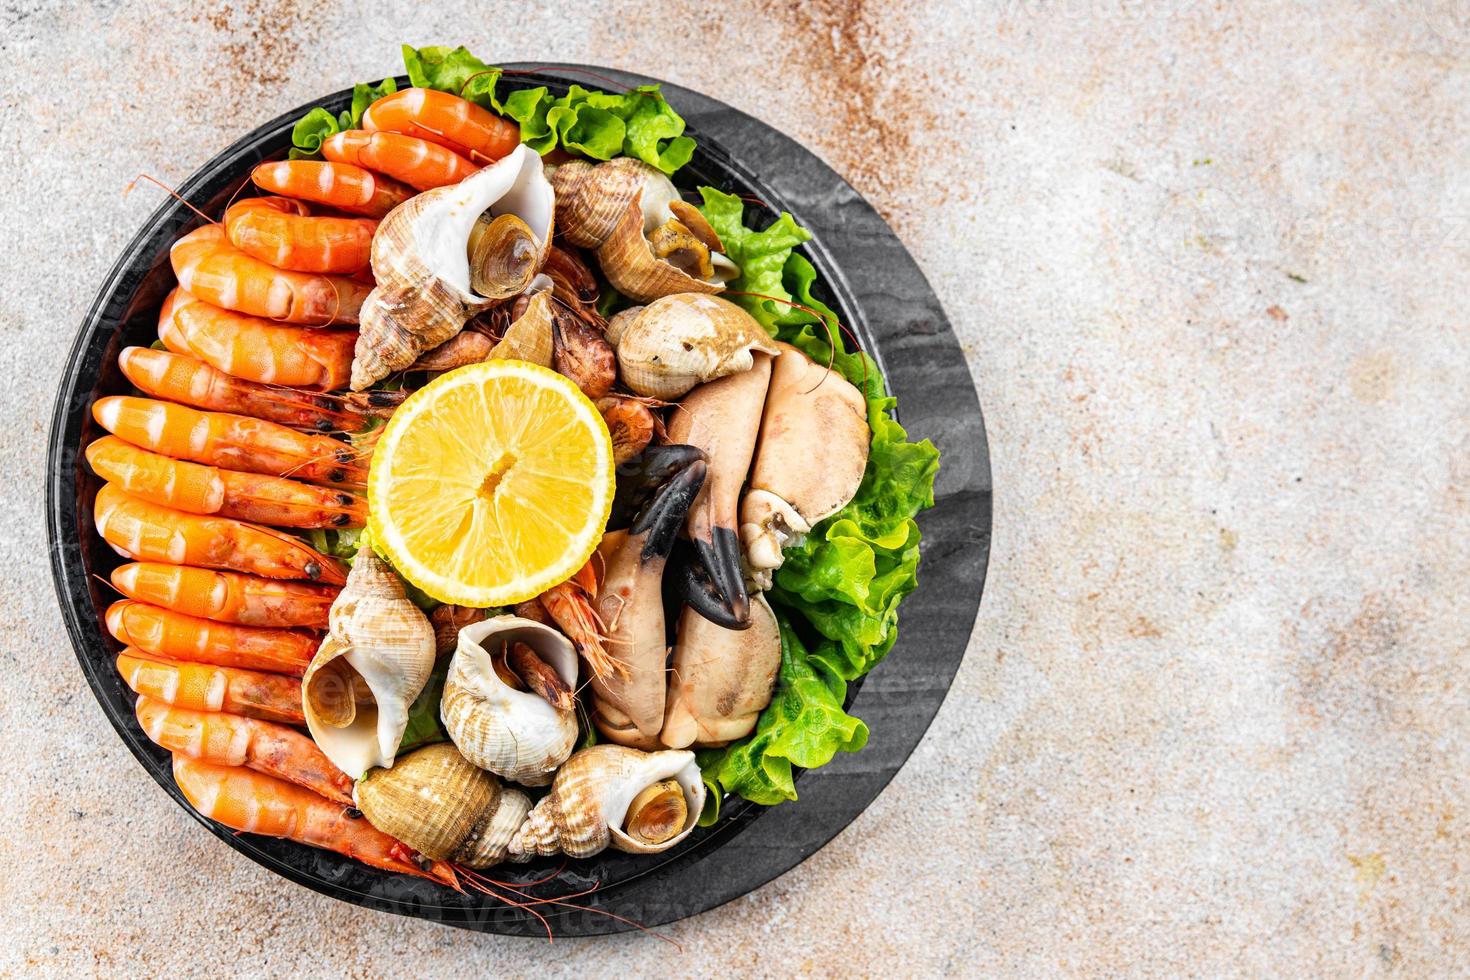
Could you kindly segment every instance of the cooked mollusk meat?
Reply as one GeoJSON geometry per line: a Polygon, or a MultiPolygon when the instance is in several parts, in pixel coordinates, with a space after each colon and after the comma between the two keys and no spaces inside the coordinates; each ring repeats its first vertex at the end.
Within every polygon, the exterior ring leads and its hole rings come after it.
{"type": "Polygon", "coordinates": [[[756,352],[776,353],[778,347],[765,331],[745,310],[722,298],[691,293],[682,293],[658,299],[646,306],[624,310],[610,320],[606,336],[617,353],[619,374],[625,385],[638,394],[668,400],[679,398],[701,383],[751,370],[756,352]]]}
{"type": "Polygon", "coordinates": [[[530,799],[520,790],[502,785],[495,776],[471,764],[452,744],[442,743],[419,748],[399,760],[391,769],[374,768],[356,784],[355,802],[371,825],[434,860],[450,861],[470,868],[484,868],[505,860],[509,843],[531,809],[530,799]]]}
{"type": "Polygon", "coordinates": [[[561,853],[577,858],[592,856],[609,847],[631,853],[657,853],[675,846],[694,828],[704,804],[705,789],[693,752],[668,750],[648,752],[617,745],[597,745],[577,752],[558,772],[549,794],[538,802],[509,844],[510,857],[522,860],[561,853]]]}
{"type": "Polygon", "coordinates": [[[671,671],[665,720],[660,739],[669,748],[720,746],[753,732],[760,712],[769,704],[780,665],[781,643],[778,622],[763,596],[758,594],[751,599],[749,629],[737,631],[722,628],[688,607],[681,615],[671,671]]]}
{"type": "Polygon", "coordinates": [[[667,428],[672,442],[692,445],[706,452],[709,476],[689,512],[686,529],[724,610],[714,618],[723,625],[736,630],[749,625],[749,604],[741,563],[740,546],[736,528],[740,491],[749,471],[771,374],[771,356],[756,352],[751,370],[725,376],[697,387],[682,399],[667,428]]]}
{"type": "Polygon", "coordinates": [[[361,390],[397,370],[408,368],[421,355],[455,336],[470,318],[495,303],[525,290],[537,273],[551,241],[554,199],[537,154],[523,146],[460,182],[420,193],[393,210],[381,223],[373,239],[372,265],[377,284],[364,303],[352,370],[351,388],[361,390]]]}
{"type": "Polygon", "coordinates": [[[527,619],[504,614],[461,629],[457,648],[449,664],[440,710],[447,733],[463,755],[473,764],[524,785],[537,786],[550,783],[553,771],[570,755],[578,733],[574,711],[552,704],[538,691],[525,689],[524,678],[507,662],[501,666],[510,672],[503,676],[496,668],[495,657],[509,644],[522,643],[557,674],[566,689],[575,689],[577,678],[576,654],[570,642],[555,629],[527,619]]]}
{"type": "Polygon", "coordinates": [[[408,718],[408,710],[425,685],[434,664],[436,646],[433,626],[409,599],[397,574],[370,549],[363,549],[356,558],[342,590],[332,604],[329,615],[329,631],[302,680],[304,714],[313,739],[335,765],[356,780],[372,767],[392,767],[408,718]]]}
{"type": "Polygon", "coordinates": [[[774,362],[755,457],[740,508],[740,539],[745,549],[747,565],[758,588],[770,587],[772,572],[783,564],[782,548],[845,505],[856,495],[866,467],[870,438],[864,396],[848,381],[789,345],[782,344],[774,362]]]}

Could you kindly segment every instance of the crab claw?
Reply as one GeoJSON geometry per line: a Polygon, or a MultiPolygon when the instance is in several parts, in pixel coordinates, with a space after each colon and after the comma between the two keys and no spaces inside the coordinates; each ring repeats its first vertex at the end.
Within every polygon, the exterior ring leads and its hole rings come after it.
{"type": "Polygon", "coordinates": [[[752,369],[701,385],[684,397],[668,426],[670,440],[698,446],[709,458],[709,480],[689,512],[687,532],[721,608],[712,616],[702,611],[710,605],[696,600],[690,604],[726,628],[743,628],[750,623],[749,599],[745,583],[736,523],[740,490],[748,472],[760,427],[761,414],[771,376],[771,356],[755,351],[752,369]]]}
{"type": "Polygon", "coordinates": [[[661,728],[665,706],[665,666],[667,648],[662,586],[664,568],[689,508],[704,484],[707,466],[700,451],[682,455],[688,461],[654,491],[627,530],[607,533],[598,549],[605,569],[596,609],[608,632],[606,644],[610,654],[624,669],[605,676],[594,674],[592,681],[594,693],[593,717],[603,734],[624,744],[656,736],[661,728]]]}
{"type": "Polygon", "coordinates": [[[691,445],[674,444],[650,446],[642,453],[627,463],[618,467],[614,498],[607,527],[609,531],[627,528],[654,494],[678,473],[697,461],[704,461],[706,457],[703,451],[691,445]]]}
{"type": "Polygon", "coordinates": [[[761,423],[759,446],[740,508],[740,538],[746,552],[746,562],[757,588],[769,589],[773,572],[783,564],[783,547],[847,504],[857,492],[866,467],[870,437],[864,397],[852,384],[784,342],[775,358],[761,423]]]}
{"type": "Polygon", "coordinates": [[[705,619],[725,629],[738,631],[748,629],[751,624],[749,619],[742,621],[736,618],[691,545],[684,542],[673,557],[672,593],[679,601],[705,619]]]}

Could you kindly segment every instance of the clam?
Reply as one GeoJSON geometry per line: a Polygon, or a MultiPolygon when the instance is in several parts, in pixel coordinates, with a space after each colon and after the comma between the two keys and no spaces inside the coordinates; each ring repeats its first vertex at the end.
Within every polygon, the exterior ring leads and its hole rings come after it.
{"type": "Polygon", "coordinates": [[[356,784],[355,802],[371,825],[434,860],[450,861],[470,868],[484,868],[506,859],[508,844],[532,807],[529,798],[520,790],[502,785],[496,777],[470,763],[452,744],[443,743],[422,747],[399,760],[391,769],[373,768],[356,784]]]}
{"type": "Polygon", "coordinates": [[[776,353],[776,344],[758,322],[738,306],[722,298],[687,292],[663,297],[645,306],[627,309],[612,317],[606,335],[616,352],[622,382],[638,394],[670,401],[683,395],[698,384],[752,369],[755,352],[776,353]]]}
{"type": "Polygon", "coordinates": [[[409,199],[384,218],[373,238],[372,266],[377,285],[364,302],[352,370],[351,388],[359,391],[395,371],[407,368],[423,353],[454,337],[471,317],[499,301],[520,293],[531,283],[543,261],[552,236],[554,197],[537,154],[522,145],[505,157],[456,184],[428,190],[409,199]]]}
{"type": "Polygon", "coordinates": [[[337,767],[356,780],[373,767],[392,767],[408,718],[408,710],[428,680],[435,658],[435,637],[432,625],[407,597],[403,585],[391,568],[367,548],[356,557],[345,585],[331,606],[328,633],[302,680],[303,709],[312,738],[337,767]]]}
{"type": "Polygon", "coordinates": [[[569,756],[577,738],[575,711],[553,705],[537,692],[516,689],[514,674],[500,675],[494,657],[509,645],[522,643],[557,674],[566,687],[575,690],[577,679],[577,656],[571,642],[552,627],[516,616],[502,615],[462,628],[447,673],[440,712],[447,732],[463,756],[475,765],[527,786],[547,785],[558,766],[569,756]]]}
{"type": "Polygon", "coordinates": [[[630,158],[619,158],[593,166],[577,160],[557,167],[551,181],[557,196],[557,221],[564,237],[573,244],[596,250],[597,260],[609,282],[622,293],[641,302],[681,292],[715,293],[739,275],[739,270],[725,255],[717,234],[695,207],[684,202],[668,177],[649,165],[630,158]]]}
{"type": "Polygon", "coordinates": [[[513,860],[561,853],[578,858],[594,855],[609,847],[631,853],[659,853],[681,842],[693,828],[704,805],[705,789],[693,752],[671,750],[648,752],[623,746],[603,744],[580,750],[559,769],[549,794],[538,802],[512,839],[508,849],[513,860]]]}
{"type": "Polygon", "coordinates": [[[759,440],[739,512],[739,535],[752,578],[758,589],[770,588],[773,571],[783,564],[782,550],[821,520],[837,512],[857,494],[866,467],[870,440],[866,400],[855,386],[795,348],[783,343],[773,365],[760,427],[759,440]]]}

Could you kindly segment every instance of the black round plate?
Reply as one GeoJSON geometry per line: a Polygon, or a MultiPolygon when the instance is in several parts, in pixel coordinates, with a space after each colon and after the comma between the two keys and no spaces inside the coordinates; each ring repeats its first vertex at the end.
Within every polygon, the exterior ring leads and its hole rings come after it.
{"type": "MultiPolygon", "coordinates": [[[[767,222],[786,209],[815,236],[803,249],[818,270],[823,294],[884,370],[912,439],[931,437],[943,453],[935,507],[922,515],[921,587],[902,605],[901,637],[890,655],[850,694],[849,709],[869,724],[872,738],[864,750],[798,776],[799,801],[770,808],[728,800],[720,822],[662,856],[640,857],[611,852],[568,865],[559,886],[568,891],[600,886],[578,902],[644,925],[666,923],[720,905],[771,880],[809,857],[863,811],[907,759],[935,715],[960,663],[978,607],[988,559],[991,513],[988,451],[978,401],[952,329],[921,272],[887,225],[856,192],[813,154],[765,124],[705,96],[665,83],[662,92],[685,118],[700,149],[677,179],[686,189],[705,183],[764,202],[767,222]]],[[[168,754],[146,739],[133,718],[133,696],[113,667],[118,646],[102,627],[101,613],[115,597],[103,583],[119,559],[95,532],[91,508],[99,482],[85,465],[80,449],[101,433],[89,414],[96,398],[129,390],[115,363],[119,348],[155,339],[157,307],[173,283],[168,246],[200,221],[185,205],[170,199],[151,216],[111,271],[78,332],[55,405],[48,456],[47,513],[53,572],[62,612],[82,670],[112,725],[151,776],[210,831],[252,860],[314,890],[363,906],[499,934],[542,934],[542,925],[528,914],[476,894],[461,895],[426,881],[385,874],[330,853],[286,841],[237,834],[193,813],[170,777],[168,754]]],[[[254,131],[211,160],[178,190],[181,196],[207,213],[218,213],[257,162],[284,157],[301,107],[254,131]]],[[[591,72],[634,86],[656,80],[608,69],[546,65],[506,80],[517,88],[546,84],[559,94],[591,72]]],[[[627,930],[629,922],[588,911],[541,906],[556,935],[590,935],[627,930]]],[[[493,875],[513,883],[541,876],[546,866],[494,868],[493,875]]],[[[350,90],[321,101],[334,112],[349,104],[350,90]]]]}

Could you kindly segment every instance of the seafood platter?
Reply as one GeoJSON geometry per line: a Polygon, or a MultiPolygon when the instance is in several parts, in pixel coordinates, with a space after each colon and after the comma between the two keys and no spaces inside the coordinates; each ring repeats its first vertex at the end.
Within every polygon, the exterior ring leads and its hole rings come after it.
{"type": "Polygon", "coordinates": [[[368,85],[289,120],[290,143],[238,165],[228,193],[193,198],[181,187],[143,298],[136,295],[94,370],[107,381],[84,400],[76,519],[114,559],[92,568],[112,676],[92,679],[131,704],[136,746],[204,822],[276,865],[306,866],[363,902],[505,932],[609,931],[643,924],[601,900],[605,889],[656,871],[774,809],[802,807],[796,785],[840,755],[862,752],[871,731],[849,708],[863,679],[895,646],[901,602],[919,585],[920,513],[932,505],[939,451],[903,430],[881,366],[844,322],[842,299],[815,263],[811,232],[741,181],[657,85],[556,79],[489,66],[462,48],[404,48],[407,77],[368,85]]]}

